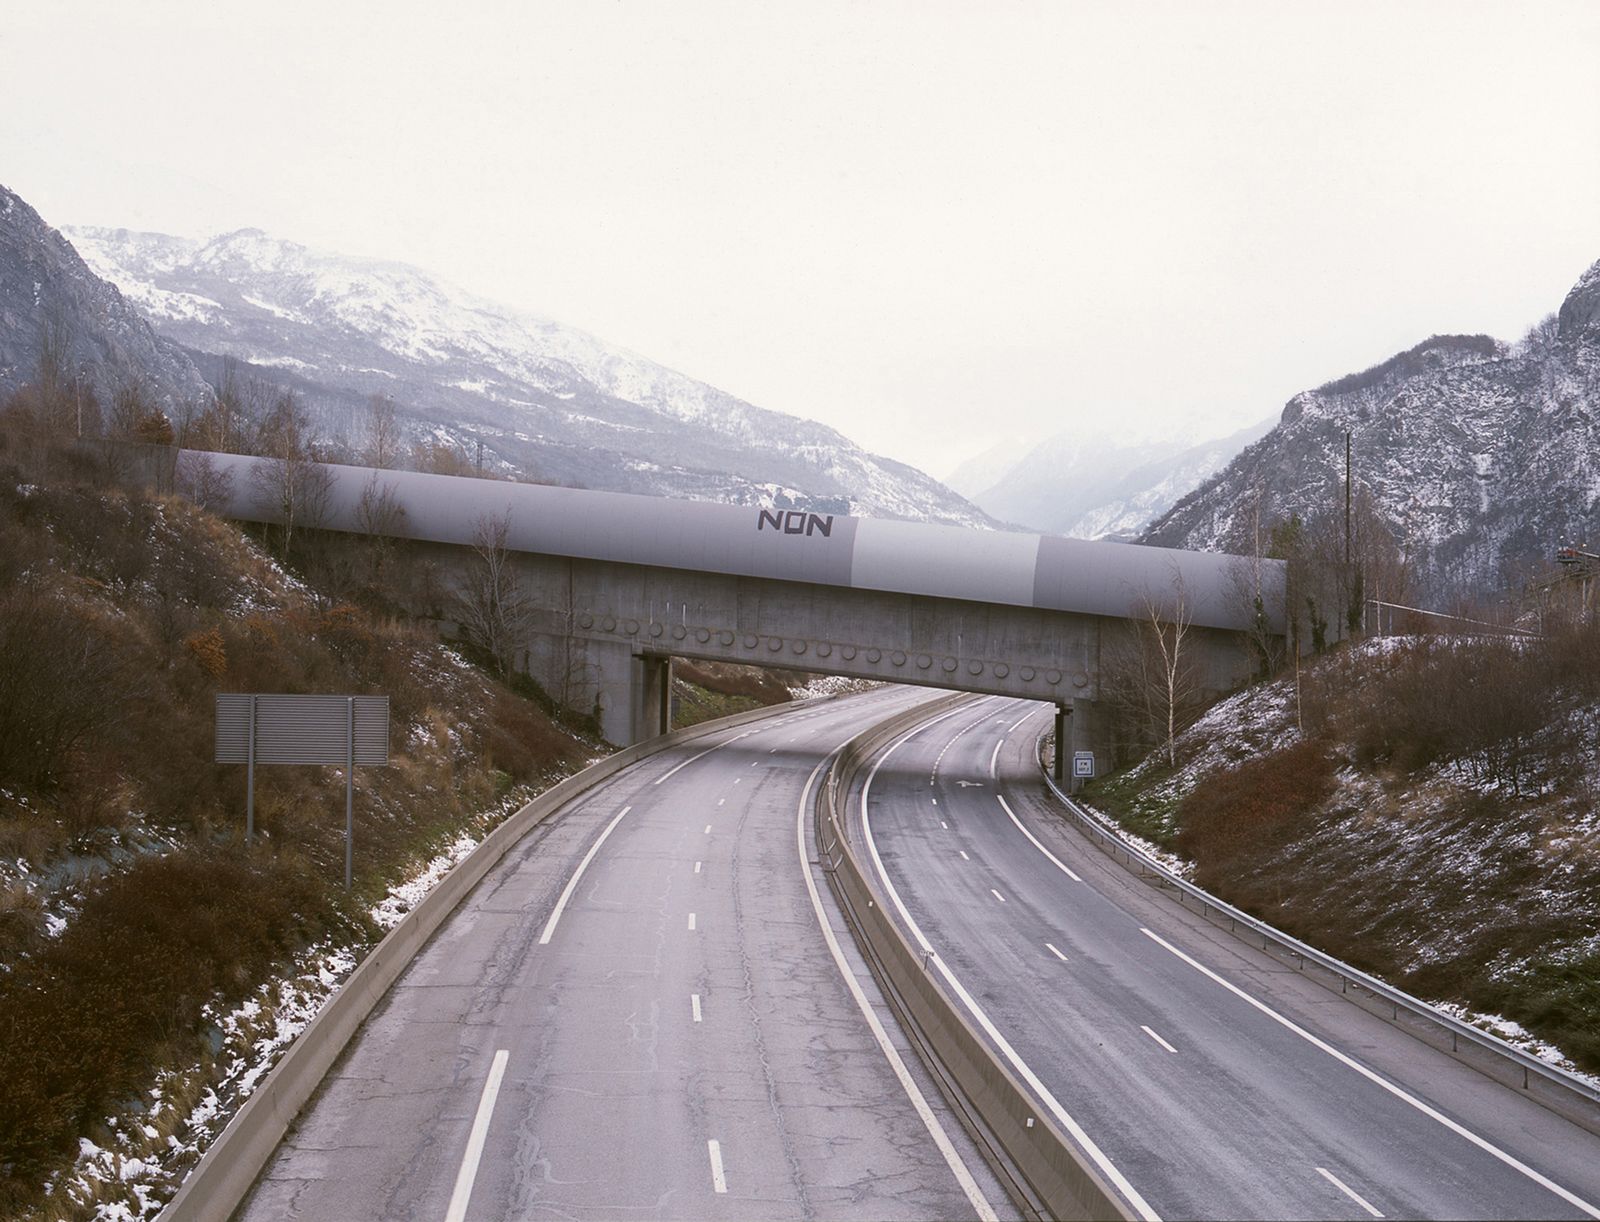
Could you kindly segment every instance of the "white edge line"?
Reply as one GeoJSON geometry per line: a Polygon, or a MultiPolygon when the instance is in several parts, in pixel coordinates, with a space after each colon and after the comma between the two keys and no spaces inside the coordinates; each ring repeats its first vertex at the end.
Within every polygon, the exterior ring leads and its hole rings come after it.
{"type": "Polygon", "coordinates": [[[891,900],[912,936],[988,1036],[1061,1125],[1067,1130],[1089,1157],[1111,1181],[1145,1222],[1160,1222],[1159,1216],[1013,1048],[933,948],[906,908],[883,865],[872,834],[869,815],[870,788],[881,766],[898,747],[915,735],[962,710],[958,707],[907,732],[882,752],[869,771],[861,796],[863,833],[871,857],[891,900]]]}
{"type": "Polygon", "coordinates": [[[997,779],[997,759],[999,750],[1004,743],[1004,738],[1000,738],[996,743],[989,764],[989,773],[992,779],[997,779]]]}
{"type": "Polygon", "coordinates": [[[811,873],[805,841],[805,816],[812,789],[818,775],[829,762],[826,757],[813,771],[803,790],[797,818],[797,842],[803,875],[813,909],[834,962],[892,1070],[981,1222],[997,1222],[997,1214],[968,1169],[889,1038],[843,953],[822,906],[817,887],[811,873]]]}
{"type": "Polygon", "coordinates": [[[1025,827],[1014,813],[1002,795],[996,794],[997,799],[1012,821],[1034,846],[1060,870],[1069,876],[1072,880],[1082,882],[1081,877],[1057,858],[1039,842],[1037,838],[1025,827]]]}
{"type": "Polygon", "coordinates": [[[727,1188],[722,1161],[720,1144],[717,1139],[707,1139],[708,1151],[712,1174],[714,1192],[718,1194],[726,1194],[727,1188]]]}
{"type": "Polygon", "coordinates": [[[625,806],[610,822],[588,851],[562,893],[539,939],[539,945],[548,944],[567,904],[575,891],[581,878],[589,864],[612,831],[624,816],[631,810],[631,806],[625,806]]]}
{"type": "Polygon", "coordinates": [[[480,1099],[461,1167],[458,1173],[446,1215],[446,1222],[464,1222],[486,1139],[490,1120],[509,1055],[509,1050],[501,1049],[496,1052],[480,1099]]]}
{"type": "Polygon", "coordinates": [[[1381,1219],[1385,1216],[1361,1196],[1326,1168],[1316,1167],[1317,1172],[1368,1212],[1372,1217],[1381,1219]]]}
{"type": "Polygon", "coordinates": [[[1147,1025],[1141,1025],[1141,1029],[1156,1042],[1170,1053],[1176,1053],[1177,1050],[1166,1040],[1147,1025]]]}
{"type": "Polygon", "coordinates": [[[1577,1196],[1490,1142],[1474,1133],[1274,1010],[1150,930],[1141,928],[1143,934],[1258,1010],[1390,1093],[1540,1185],[1592,1218],[1600,1219],[1600,1209],[1577,1196]]]}

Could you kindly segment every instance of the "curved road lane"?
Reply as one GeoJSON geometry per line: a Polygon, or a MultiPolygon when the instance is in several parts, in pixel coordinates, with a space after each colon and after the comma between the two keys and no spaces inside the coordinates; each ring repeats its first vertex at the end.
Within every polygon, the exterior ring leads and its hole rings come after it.
{"type": "Polygon", "coordinates": [[[866,839],[909,931],[922,938],[952,993],[964,990],[996,1047],[1007,1046],[1056,1113],[1144,1216],[1237,1218],[1596,1217],[1600,1191],[1600,1140],[1415,1040],[1200,919],[1121,871],[1052,814],[1031,756],[1048,706],[984,697],[890,744],[865,774],[866,839]]]}
{"type": "Polygon", "coordinates": [[[466,901],[400,980],[280,1148],[242,1212],[246,1219],[726,1218],[922,1219],[1016,1215],[910,1055],[845,936],[846,978],[829,943],[841,924],[812,865],[809,811],[801,806],[827,755],[863,727],[929,695],[900,690],[803,708],[662,753],[624,772],[530,834],[466,901]],[[869,1019],[856,996],[873,991],[869,1019]],[[822,933],[818,903],[833,927],[822,933]]]}

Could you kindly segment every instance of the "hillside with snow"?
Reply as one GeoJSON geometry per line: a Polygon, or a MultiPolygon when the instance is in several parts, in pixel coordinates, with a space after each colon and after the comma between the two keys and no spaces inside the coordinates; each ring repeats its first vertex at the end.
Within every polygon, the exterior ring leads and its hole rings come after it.
{"type": "Polygon", "coordinates": [[[255,376],[293,387],[311,409],[323,433],[359,449],[364,435],[366,400],[374,393],[393,397],[410,440],[443,442],[486,469],[593,488],[755,504],[803,505],[827,511],[978,526],[993,525],[983,512],[915,468],[866,452],[830,427],[761,408],[558,322],[482,299],[416,268],[319,252],[248,229],[201,241],[117,229],[71,228],[65,231],[93,270],[118,287],[162,335],[184,346],[213,377],[221,356],[249,363],[255,376]]]}
{"type": "Polygon", "coordinates": [[[1351,435],[1353,478],[1399,543],[1420,596],[1441,603],[1518,586],[1548,563],[1557,545],[1600,539],[1600,262],[1581,277],[1556,313],[1514,346],[1483,336],[1436,336],[1375,366],[1293,397],[1276,428],[1154,522],[1141,541],[1165,546],[1225,550],[1249,550],[1257,496],[1265,522],[1343,512],[1345,432],[1351,435]]]}

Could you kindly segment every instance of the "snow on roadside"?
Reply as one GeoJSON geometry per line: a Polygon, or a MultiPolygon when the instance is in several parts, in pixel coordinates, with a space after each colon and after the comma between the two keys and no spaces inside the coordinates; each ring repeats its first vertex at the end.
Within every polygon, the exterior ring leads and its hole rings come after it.
{"type": "Polygon", "coordinates": [[[823,675],[814,678],[806,684],[789,688],[791,698],[796,701],[826,697],[839,696],[872,690],[884,685],[877,681],[852,678],[845,676],[823,675]]]}

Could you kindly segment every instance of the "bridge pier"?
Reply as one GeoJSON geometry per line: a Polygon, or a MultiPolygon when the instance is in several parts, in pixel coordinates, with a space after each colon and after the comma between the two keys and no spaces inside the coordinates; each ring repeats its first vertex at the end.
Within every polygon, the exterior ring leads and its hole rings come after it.
{"type": "Polygon", "coordinates": [[[646,654],[633,658],[632,702],[633,706],[632,744],[667,732],[670,728],[671,670],[672,657],[646,654]]]}

